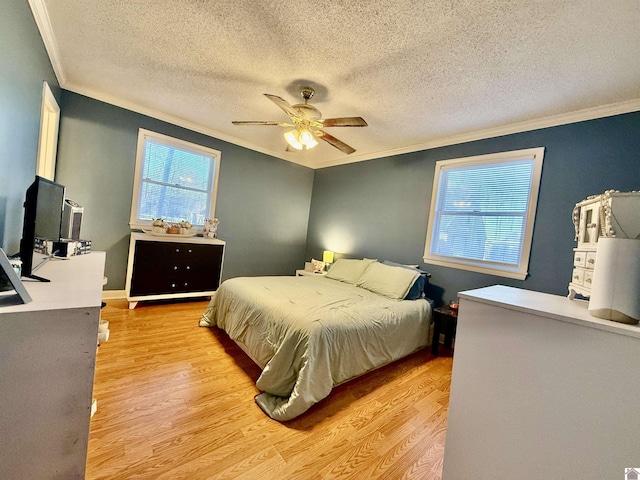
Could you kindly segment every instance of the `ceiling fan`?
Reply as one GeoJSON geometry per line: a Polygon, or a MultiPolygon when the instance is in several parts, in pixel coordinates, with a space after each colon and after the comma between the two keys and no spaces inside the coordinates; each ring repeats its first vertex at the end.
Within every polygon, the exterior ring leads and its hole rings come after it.
{"type": "Polygon", "coordinates": [[[364,127],[368,126],[365,120],[360,117],[347,117],[323,119],[320,110],[308,103],[315,93],[314,89],[310,87],[305,87],[300,91],[305,103],[291,105],[279,96],[268,94],[263,94],[290,116],[292,123],[272,121],[232,121],[236,125],[253,125],[274,126],[293,127],[293,129],[286,132],[284,136],[288,144],[287,151],[303,150],[315,147],[318,143],[314,137],[320,138],[346,154],[350,154],[356,151],[355,149],[333,136],[325,132],[322,128],[331,127],[364,127]]]}

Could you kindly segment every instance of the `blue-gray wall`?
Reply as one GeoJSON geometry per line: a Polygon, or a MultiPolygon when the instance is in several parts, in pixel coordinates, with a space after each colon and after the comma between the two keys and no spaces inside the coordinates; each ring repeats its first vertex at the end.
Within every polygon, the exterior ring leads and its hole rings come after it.
{"type": "Polygon", "coordinates": [[[22,231],[24,195],[27,187],[33,182],[36,170],[43,82],[48,82],[55,96],[60,96],[58,83],[27,1],[3,1],[0,10],[0,210],[0,246],[10,254],[17,253],[22,231]]]}
{"type": "Polygon", "coordinates": [[[424,265],[432,274],[432,296],[449,301],[458,291],[498,283],[564,295],[571,272],[573,240],[572,205],[589,195],[609,189],[631,190],[640,188],[640,112],[352,164],[314,171],[68,92],[61,93],[27,1],[4,1],[0,18],[0,197],[0,246],[10,253],[17,252],[22,226],[24,192],[35,174],[43,80],[47,81],[61,103],[62,115],[56,179],[67,186],[67,195],[85,206],[83,236],[94,241],[94,248],[107,251],[108,290],[124,288],[129,222],[137,128],[145,128],[221,150],[222,158],[216,215],[221,219],[220,237],[228,241],[223,278],[241,275],[290,274],[306,259],[319,257],[324,248],[351,256],[365,256],[424,265]],[[424,264],[422,260],[435,162],[439,160],[540,146],[546,147],[541,188],[528,277],[524,282],[424,264]]]}
{"type": "Polygon", "coordinates": [[[223,278],[245,275],[292,275],[295,270],[303,266],[307,228],[313,181],[313,170],[262,154],[152,118],[63,90],[61,107],[62,111],[56,175],[56,180],[67,187],[66,195],[85,207],[81,236],[91,240],[93,249],[107,251],[106,275],[109,281],[105,290],[124,290],[130,230],[128,225],[131,205],[138,129],[143,128],[221,151],[221,163],[215,216],[220,220],[217,236],[226,241],[223,278]]]}
{"type": "Polygon", "coordinates": [[[640,112],[511,135],[319,170],[315,175],[306,251],[306,256],[318,258],[324,248],[353,257],[370,257],[420,265],[432,274],[430,294],[437,300],[447,302],[455,297],[459,291],[495,284],[503,284],[565,296],[572,271],[574,229],[571,216],[574,205],[588,196],[612,189],[624,191],[640,189],[640,112]],[[540,146],[546,147],[529,269],[529,277],[522,281],[427,264],[422,261],[436,161],[540,146]]]}

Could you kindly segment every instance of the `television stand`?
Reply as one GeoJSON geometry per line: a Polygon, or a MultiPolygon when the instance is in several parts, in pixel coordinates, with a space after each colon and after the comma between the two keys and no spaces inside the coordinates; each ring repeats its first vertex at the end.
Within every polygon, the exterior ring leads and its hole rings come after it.
{"type": "Polygon", "coordinates": [[[24,285],[33,301],[27,304],[1,306],[0,311],[0,348],[2,363],[0,378],[0,440],[0,479],[83,479],[85,472],[100,315],[100,310],[106,253],[94,251],[87,255],[76,256],[66,262],[48,262],[37,272],[52,280],[46,283],[25,280],[24,285]]]}
{"type": "Polygon", "coordinates": [[[22,278],[27,278],[35,280],[41,282],[50,282],[50,280],[46,278],[35,275],[31,274],[33,275],[27,275],[22,278]]]}

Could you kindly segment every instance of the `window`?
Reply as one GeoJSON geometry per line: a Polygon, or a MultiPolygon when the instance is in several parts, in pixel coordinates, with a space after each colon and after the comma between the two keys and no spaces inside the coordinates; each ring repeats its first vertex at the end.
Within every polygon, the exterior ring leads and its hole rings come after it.
{"type": "Polygon", "coordinates": [[[59,125],[60,113],[60,108],[47,82],[43,81],[43,88],[41,110],[40,133],[39,140],[36,173],[40,176],[53,181],[55,176],[56,158],[59,125]]]}
{"type": "Polygon", "coordinates": [[[520,279],[526,279],[544,151],[544,147],[531,149],[442,161],[436,163],[429,221],[425,247],[424,262],[433,264],[520,279]]]}
{"type": "Polygon", "coordinates": [[[212,218],[215,213],[215,205],[221,152],[146,130],[139,129],[135,175],[130,224],[133,228],[142,228],[149,225],[154,218],[161,218],[168,222],[187,221],[195,226],[203,225],[206,218],[212,218]]]}

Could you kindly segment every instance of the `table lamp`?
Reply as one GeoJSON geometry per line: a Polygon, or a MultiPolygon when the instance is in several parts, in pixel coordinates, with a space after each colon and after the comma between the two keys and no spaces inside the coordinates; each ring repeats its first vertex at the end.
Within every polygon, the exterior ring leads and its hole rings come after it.
{"type": "Polygon", "coordinates": [[[334,259],[334,252],[332,251],[323,251],[323,261],[325,264],[325,270],[329,270],[328,269],[329,264],[333,263],[334,259]]]}

